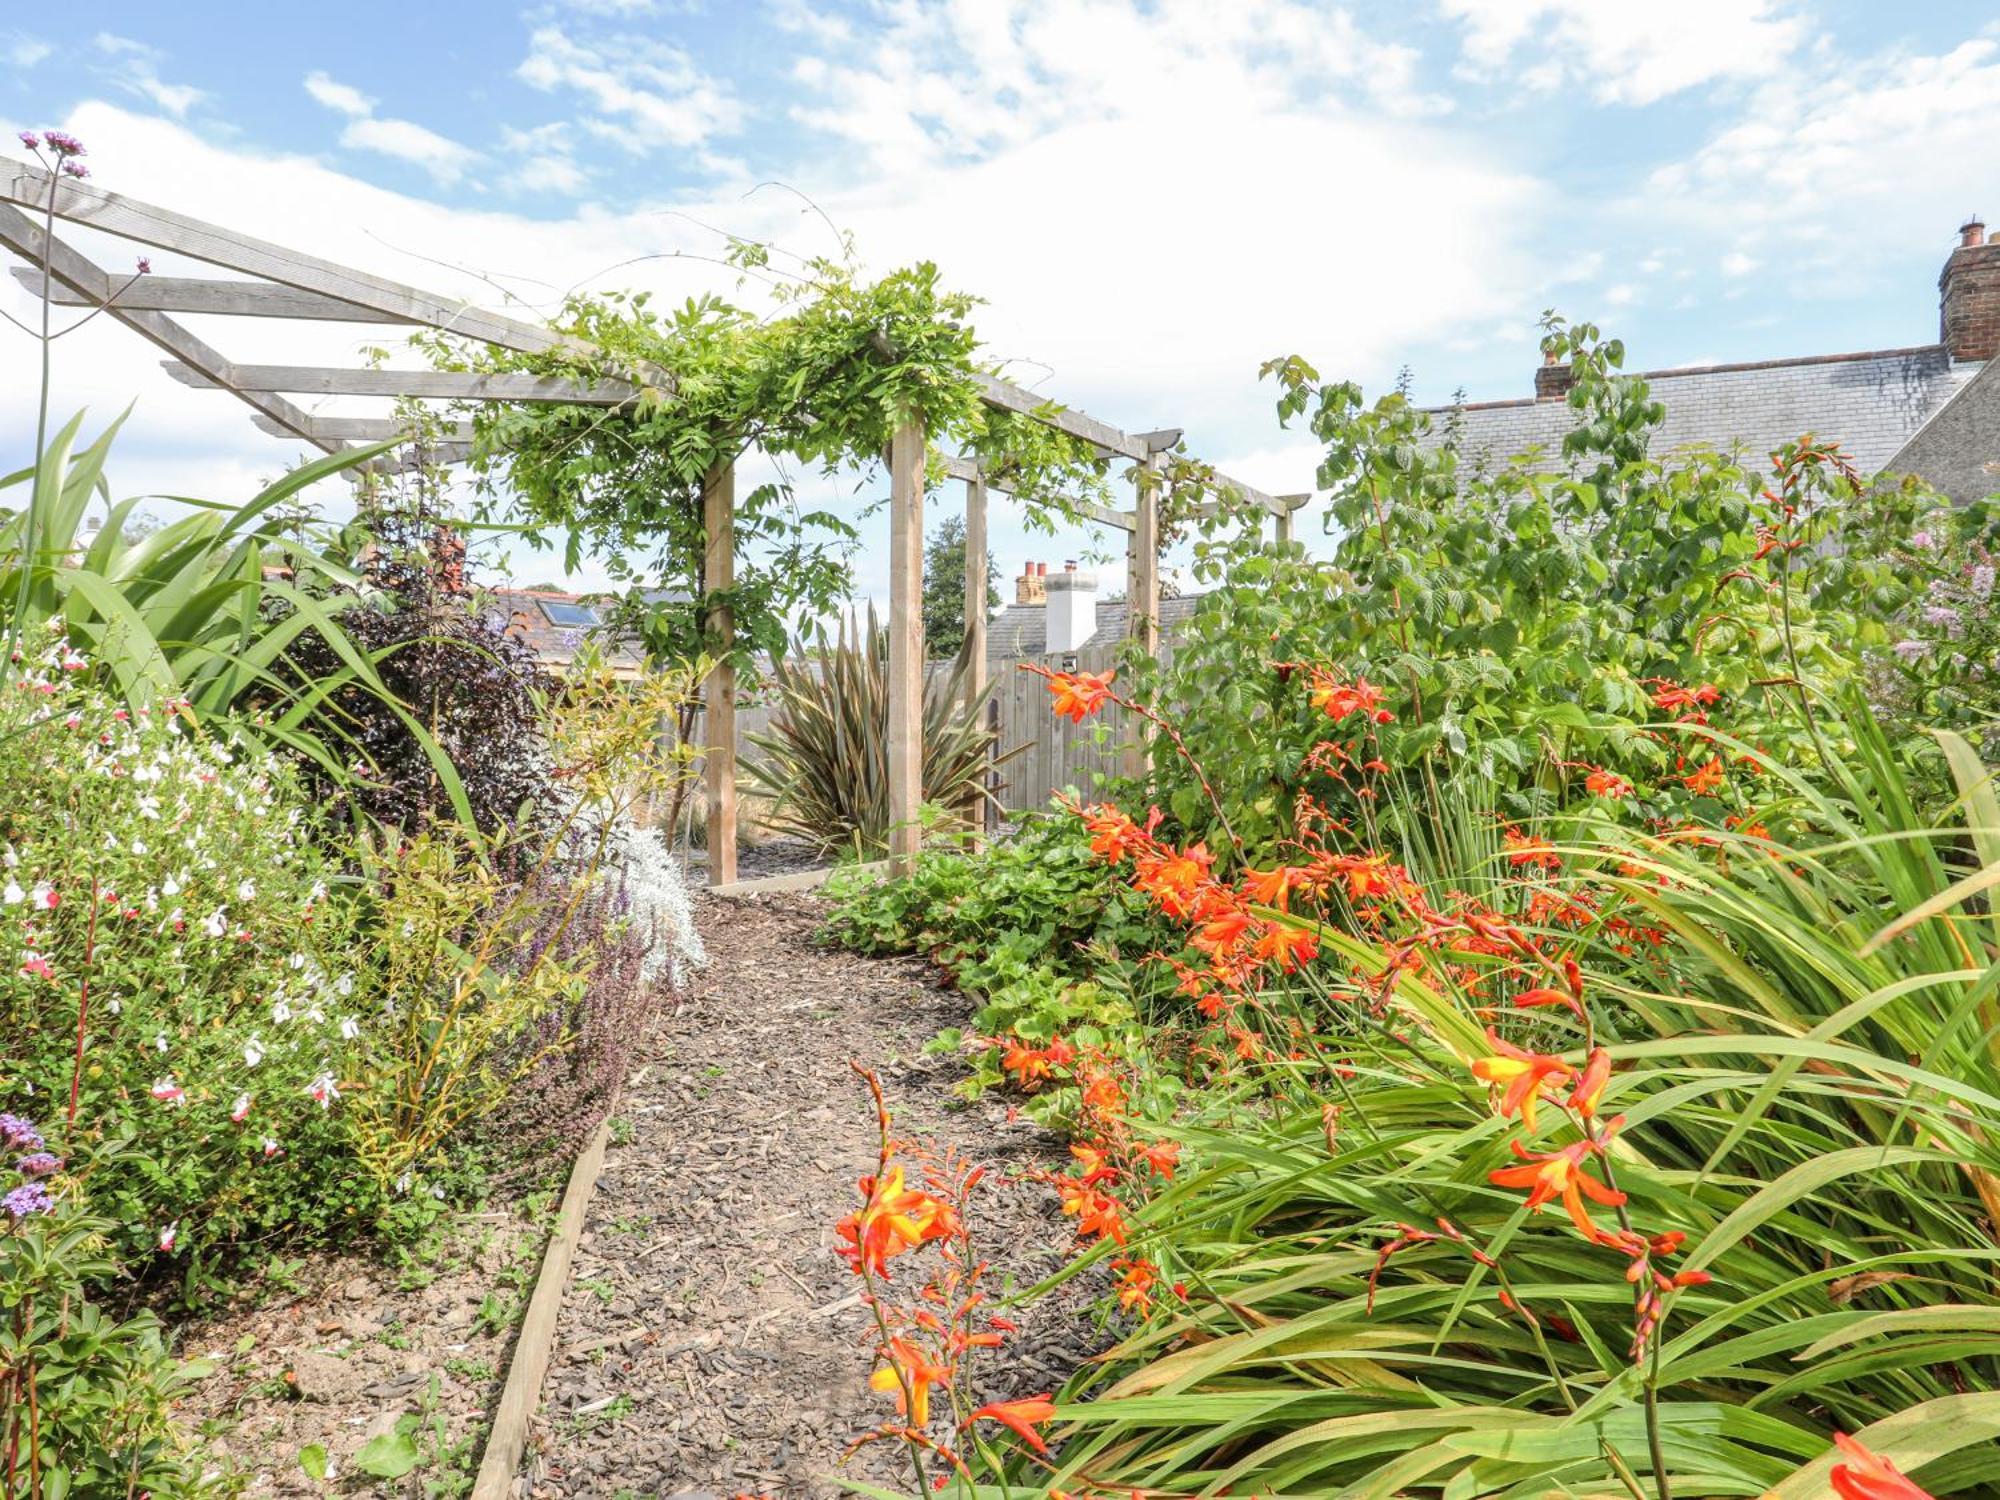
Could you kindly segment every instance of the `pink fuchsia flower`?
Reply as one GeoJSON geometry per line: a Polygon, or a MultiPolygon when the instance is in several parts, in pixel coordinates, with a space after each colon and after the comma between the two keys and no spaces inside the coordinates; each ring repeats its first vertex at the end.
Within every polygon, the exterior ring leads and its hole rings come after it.
{"type": "Polygon", "coordinates": [[[157,1243],[159,1250],[163,1253],[171,1254],[177,1242],[178,1230],[177,1220],[160,1230],[157,1243]]]}
{"type": "Polygon", "coordinates": [[[329,1072],[322,1072],[308,1084],[304,1092],[325,1111],[340,1095],[334,1079],[329,1072]]]}
{"type": "Polygon", "coordinates": [[[268,1160],[282,1154],[282,1148],[275,1138],[267,1137],[262,1142],[262,1155],[268,1160]]]}
{"type": "Polygon", "coordinates": [[[36,977],[46,979],[52,982],[56,979],[54,970],[45,957],[31,949],[24,953],[24,960],[20,971],[21,977],[36,977]]]}
{"type": "Polygon", "coordinates": [[[233,1106],[229,1117],[232,1123],[240,1124],[247,1118],[252,1106],[252,1097],[247,1091],[238,1096],[233,1106]]]}
{"type": "Polygon", "coordinates": [[[150,1089],[151,1097],[160,1102],[176,1107],[185,1107],[185,1092],[170,1075],[157,1080],[150,1089]]]}
{"type": "Polygon", "coordinates": [[[39,909],[54,910],[60,905],[60,894],[47,882],[42,882],[35,885],[29,895],[30,903],[39,909]]]}

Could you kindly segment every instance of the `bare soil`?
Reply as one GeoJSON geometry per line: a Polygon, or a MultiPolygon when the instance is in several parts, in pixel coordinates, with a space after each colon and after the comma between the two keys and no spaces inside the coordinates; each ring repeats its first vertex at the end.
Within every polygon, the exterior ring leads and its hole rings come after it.
{"type": "MultiPolygon", "coordinates": [[[[869,1324],[856,1279],[834,1253],[833,1225],[855,1205],[855,1178],[874,1167],[875,1119],[850,1058],[878,1070],[902,1135],[926,1134],[996,1168],[978,1195],[975,1230],[997,1286],[1027,1287],[1062,1266],[1075,1240],[1046,1186],[1017,1179],[1022,1171],[1057,1164],[1062,1149],[1052,1136],[989,1099],[968,1105],[953,1094],[962,1064],[921,1050],[940,1029],[965,1023],[972,1005],[915,960],[873,960],[819,947],[812,938],[822,910],[810,896],[703,899],[700,916],[711,962],[692,999],[660,1023],[627,1090],[566,1295],[556,1347],[517,1493],[525,1497],[837,1494],[842,1451],[886,1414],[885,1398],[868,1390],[869,1324]]],[[[1018,1396],[1052,1388],[1105,1341],[1084,1311],[1102,1285],[1084,1278],[1018,1313],[1021,1327],[989,1371],[990,1395],[1018,1396]]],[[[908,1484],[899,1456],[886,1444],[864,1449],[844,1472],[877,1483],[908,1484]]]]}

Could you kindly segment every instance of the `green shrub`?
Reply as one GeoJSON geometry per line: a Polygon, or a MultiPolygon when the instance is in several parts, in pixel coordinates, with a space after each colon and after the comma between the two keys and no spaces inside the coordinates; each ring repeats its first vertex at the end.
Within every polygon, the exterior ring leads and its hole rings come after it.
{"type": "Polygon", "coordinates": [[[316,850],[313,821],[284,767],[258,751],[205,734],[177,700],[134,710],[89,684],[89,664],[60,640],[41,637],[13,668],[0,712],[0,922],[8,957],[0,973],[0,1107],[42,1117],[60,1154],[79,1155],[92,1141],[128,1139],[136,1146],[107,1160],[90,1178],[92,1210],[113,1222],[112,1242],[121,1259],[142,1260],[177,1226],[176,1255],[195,1256],[254,1230],[326,1230],[366,1210],[367,1195],[344,1146],[335,1100],[347,1087],[369,996],[356,978],[350,905],[333,891],[334,875],[316,850]],[[80,1047],[73,1126],[69,1098],[80,1047]]]}
{"type": "Polygon", "coordinates": [[[142,1493],[169,1500],[220,1491],[203,1480],[200,1456],[170,1422],[171,1407],[194,1373],[167,1356],[158,1319],[148,1311],[118,1320],[90,1301],[91,1286],[112,1279],[118,1265],[107,1252],[113,1224],[79,1210],[75,1192],[80,1181],[116,1164],[117,1151],[60,1164],[46,1152],[32,1120],[0,1113],[0,1377],[0,1455],[6,1455],[5,1492],[50,1500],[127,1500],[142,1493]]]}

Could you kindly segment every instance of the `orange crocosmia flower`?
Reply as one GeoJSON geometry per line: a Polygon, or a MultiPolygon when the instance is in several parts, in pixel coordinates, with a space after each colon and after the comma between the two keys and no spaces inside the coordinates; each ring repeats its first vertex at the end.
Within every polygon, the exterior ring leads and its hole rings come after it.
{"type": "Polygon", "coordinates": [[[1188,939],[1189,945],[1199,951],[1218,957],[1236,946],[1249,931],[1252,919],[1247,912],[1240,909],[1226,909],[1211,917],[1188,939]]]}
{"type": "Polygon", "coordinates": [[[1150,1310],[1153,1299],[1153,1289],[1158,1279],[1157,1269],[1148,1261],[1143,1259],[1115,1262],[1115,1267],[1122,1272],[1116,1291],[1117,1300],[1123,1312],[1143,1314],[1150,1310]]]}
{"type": "Polygon", "coordinates": [[[966,1424],[983,1419],[995,1421],[1011,1429],[1039,1454],[1047,1455],[1047,1445],[1035,1428],[1053,1418],[1056,1408],[1050,1396],[1045,1395],[985,1405],[974,1411],[966,1424]]]}
{"type": "Polygon", "coordinates": [[[1513,998],[1512,1004],[1517,1008],[1528,1009],[1555,1006],[1564,1007],[1582,1019],[1582,1010],[1574,995],[1566,991],[1548,987],[1536,987],[1522,992],[1513,998]]]}
{"type": "Polygon", "coordinates": [[[1266,924],[1252,949],[1253,956],[1260,961],[1272,962],[1283,972],[1289,973],[1318,956],[1318,936],[1313,930],[1282,923],[1266,924]]]}
{"type": "Polygon", "coordinates": [[[1509,1143],[1513,1153],[1523,1161],[1523,1166],[1495,1170],[1489,1173],[1489,1181],[1496,1186],[1529,1189],[1527,1205],[1534,1212],[1558,1196],[1580,1233],[1593,1242],[1600,1241],[1601,1232],[1589,1217],[1581,1199],[1586,1196],[1600,1205],[1614,1207],[1626,1203],[1626,1195],[1592,1178],[1582,1163],[1594,1147],[1590,1141],[1579,1141],[1552,1153],[1529,1153],[1517,1139],[1509,1143]]]}
{"type": "Polygon", "coordinates": [[[1569,1106],[1585,1118],[1594,1118],[1603,1091],[1610,1077],[1611,1059],[1607,1049],[1599,1047],[1592,1051],[1569,1099],[1569,1106]]]}
{"type": "Polygon", "coordinates": [[[1523,834],[1517,829],[1509,828],[1502,834],[1508,862],[1513,867],[1532,867],[1556,870],[1561,868],[1561,859],[1546,841],[1523,834]]]}
{"type": "Polygon", "coordinates": [[[1289,895],[1292,890],[1302,884],[1307,873],[1304,869],[1294,866],[1280,866],[1269,872],[1250,871],[1245,874],[1242,888],[1244,897],[1252,903],[1274,907],[1282,911],[1289,911],[1289,895]]]}
{"type": "Polygon", "coordinates": [[[849,1247],[842,1253],[859,1269],[885,1276],[888,1260],[925,1242],[952,1233],[956,1222],[948,1207],[928,1194],[905,1187],[903,1167],[893,1166],[879,1183],[870,1177],[861,1179],[860,1188],[867,1200],[861,1209],[839,1222],[836,1233],[849,1247]]]}
{"type": "Polygon", "coordinates": [[[1085,815],[1086,828],[1092,837],[1090,847],[1094,855],[1109,864],[1120,864],[1128,852],[1145,839],[1143,833],[1133,821],[1114,807],[1105,805],[1085,815]]]}
{"type": "Polygon", "coordinates": [[[1179,1142],[1160,1141],[1147,1146],[1142,1154],[1152,1172],[1166,1181],[1173,1179],[1181,1149],[1179,1142]]]}
{"type": "Polygon", "coordinates": [[[893,1337],[888,1344],[885,1363],[870,1376],[869,1385],[873,1390],[895,1393],[898,1413],[904,1416],[912,1426],[920,1428],[927,1423],[929,1416],[929,1386],[948,1382],[952,1376],[949,1367],[935,1364],[911,1341],[893,1337]]]}
{"type": "Polygon", "coordinates": [[[1002,1066],[1004,1071],[1014,1074],[1019,1085],[1025,1089],[1039,1081],[1049,1079],[1052,1071],[1050,1059],[1045,1051],[1031,1048],[1017,1040],[1008,1045],[1003,1053],[1002,1066]]]}
{"type": "Polygon", "coordinates": [[[1602,767],[1594,767],[1585,778],[1585,788],[1593,795],[1619,800],[1629,795],[1632,791],[1631,784],[1623,778],[1602,767]]]}
{"type": "Polygon", "coordinates": [[[1845,1461],[1832,1466],[1830,1477],[1836,1493],[1843,1500],[1935,1500],[1932,1496],[1905,1476],[1888,1460],[1874,1453],[1854,1438],[1837,1431],[1834,1440],[1845,1461]]]}
{"type": "Polygon", "coordinates": [[[1319,669],[1314,669],[1309,700],[1311,706],[1336,722],[1342,721],[1358,711],[1379,724],[1392,723],[1396,715],[1381,707],[1382,690],[1363,678],[1347,683],[1319,669]]]}
{"type": "Polygon", "coordinates": [[[1690,792],[1698,796],[1712,796],[1726,783],[1726,772],[1719,758],[1711,758],[1705,765],[1680,778],[1690,792]]]}
{"type": "Polygon", "coordinates": [[[1107,1161],[1103,1151],[1099,1147],[1085,1143],[1071,1143],[1069,1150],[1083,1170],[1081,1181],[1088,1187],[1102,1181],[1114,1181],[1119,1175],[1118,1169],[1107,1161]]]}
{"type": "Polygon", "coordinates": [[[1099,1114],[1109,1115],[1121,1112],[1126,1102],[1125,1089],[1115,1076],[1107,1072],[1098,1071],[1091,1074],[1082,1084],[1082,1101],[1086,1107],[1099,1114]]]}
{"type": "Polygon", "coordinates": [[[1692,688],[1684,687],[1663,679],[1657,679],[1659,685],[1653,697],[1654,706],[1664,711],[1689,710],[1696,719],[1705,722],[1700,710],[1717,702],[1722,694],[1714,684],[1705,684],[1692,688]]]}
{"type": "Polygon", "coordinates": [[[1077,1179],[1063,1178],[1058,1183],[1063,1213],[1077,1216],[1079,1236],[1098,1235],[1120,1245],[1125,1243],[1126,1231],[1118,1201],[1077,1179]]]}
{"type": "Polygon", "coordinates": [[[1102,673],[1071,673],[1057,672],[1050,674],[1049,683],[1055,713],[1077,722],[1098,712],[1108,700],[1110,685],[1115,678],[1115,670],[1102,673]]]}
{"type": "Polygon", "coordinates": [[[1553,1083],[1561,1083],[1574,1076],[1574,1070],[1559,1058],[1527,1051],[1505,1041],[1491,1027],[1486,1034],[1495,1054],[1474,1060],[1470,1068],[1474,1076],[1504,1091],[1497,1110],[1502,1116],[1518,1114],[1530,1133],[1536,1129],[1536,1103],[1544,1089],[1553,1083]]]}
{"type": "Polygon", "coordinates": [[[1191,912],[1209,878],[1213,857],[1200,841],[1183,851],[1170,850],[1156,858],[1141,861],[1135,883],[1141,891],[1152,896],[1169,916],[1184,917],[1191,912]]]}

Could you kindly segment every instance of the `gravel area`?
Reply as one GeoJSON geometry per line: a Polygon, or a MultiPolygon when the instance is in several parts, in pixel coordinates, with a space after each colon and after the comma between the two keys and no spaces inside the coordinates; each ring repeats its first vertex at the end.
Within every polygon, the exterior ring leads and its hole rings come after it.
{"type": "MultiPolygon", "coordinates": [[[[1014,1180],[1019,1172],[1067,1161],[1056,1139],[989,1098],[969,1106],[951,1095],[961,1064],[920,1050],[941,1028],[965,1022],[970,1002],[938,984],[922,962],[866,959],[815,945],[820,906],[813,897],[765,896],[733,900],[701,897],[699,915],[711,962],[691,999],[659,1023],[628,1086],[565,1299],[556,1347],[516,1494],[534,1499],[695,1495],[828,1496],[843,1493],[829,1478],[850,1441],[885,1415],[885,1398],[866,1389],[871,1358],[857,1281],[834,1253],[833,1225],[855,1202],[854,1179],[874,1166],[874,1118],[850,1058],[878,1069],[902,1134],[929,1134],[996,1168],[976,1198],[975,1230],[996,1282],[1026,1287],[1063,1264],[1075,1239],[1046,1186],[1014,1180]]],[[[1086,1314],[1103,1281],[1078,1277],[1058,1295],[1019,1311],[1020,1330],[992,1365],[993,1395],[1016,1396],[1050,1388],[1110,1339],[1086,1314]]],[[[899,1458],[885,1443],[863,1450],[848,1467],[849,1477],[907,1487],[899,1458]]]]}

